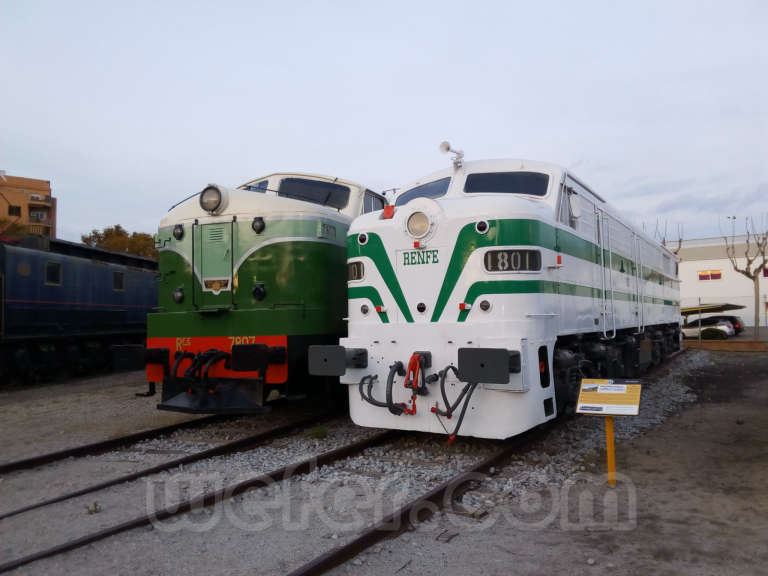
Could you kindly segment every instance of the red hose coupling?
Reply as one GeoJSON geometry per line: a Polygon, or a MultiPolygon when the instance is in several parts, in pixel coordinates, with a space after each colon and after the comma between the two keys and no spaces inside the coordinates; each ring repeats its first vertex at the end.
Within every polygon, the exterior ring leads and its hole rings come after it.
{"type": "Polygon", "coordinates": [[[450,445],[455,441],[456,437],[456,435],[455,434],[451,434],[446,442],[446,445],[450,445]]]}

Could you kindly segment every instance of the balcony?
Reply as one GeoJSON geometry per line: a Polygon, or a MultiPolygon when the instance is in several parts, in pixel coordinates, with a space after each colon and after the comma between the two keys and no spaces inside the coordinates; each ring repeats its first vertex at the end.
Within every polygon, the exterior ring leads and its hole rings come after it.
{"type": "Polygon", "coordinates": [[[50,224],[31,224],[27,226],[27,230],[29,234],[33,235],[50,236],[51,232],[51,228],[50,224]]]}

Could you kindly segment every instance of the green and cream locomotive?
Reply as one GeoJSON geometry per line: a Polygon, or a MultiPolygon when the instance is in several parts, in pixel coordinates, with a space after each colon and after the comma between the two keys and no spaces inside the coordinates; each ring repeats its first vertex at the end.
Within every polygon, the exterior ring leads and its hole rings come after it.
{"type": "Polygon", "coordinates": [[[156,242],[159,253],[159,311],[148,316],[146,370],[149,383],[162,383],[161,409],[207,413],[247,413],[261,410],[265,399],[308,393],[318,380],[306,377],[307,345],[335,342],[347,332],[343,319],[346,313],[346,234],[351,221],[360,214],[383,209],[385,198],[358,184],[336,178],[296,173],[279,173],[260,178],[233,189],[212,184],[171,208],[160,224],[156,242]]]}
{"type": "Polygon", "coordinates": [[[565,169],[551,164],[521,160],[491,160],[465,163],[457,151],[453,167],[423,178],[396,194],[394,206],[354,220],[348,235],[349,336],[338,345],[310,347],[310,371],[315,374],[338,375],[348,387],[352,421],[367,426],[499,438],[513,436],[553,418],[574,400],[581,377],[632,377],[679,348],[679,291],[675,255],[627,222],[596,193],[565,169]]]}

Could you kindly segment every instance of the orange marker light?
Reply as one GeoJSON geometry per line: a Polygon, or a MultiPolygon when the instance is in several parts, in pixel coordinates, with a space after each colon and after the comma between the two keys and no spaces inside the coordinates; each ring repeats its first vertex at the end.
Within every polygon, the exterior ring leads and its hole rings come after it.
{"type": "Polygon", "coordinates": [[[394,205],[387,205],[383,208],[382,219],[392,219],[394,215],[395,209],[394,205]]]}

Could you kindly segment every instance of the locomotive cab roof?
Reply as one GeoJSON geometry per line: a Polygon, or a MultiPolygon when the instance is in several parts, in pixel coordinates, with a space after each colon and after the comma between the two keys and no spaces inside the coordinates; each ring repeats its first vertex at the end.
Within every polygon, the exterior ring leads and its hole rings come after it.
{"type": "Polygon", "coordinates": [[[316,174],[293,172],[278,172],[250,180],[235,188],[211,184],[171,207],[160,223],[161,227],[180,222],[230,219],[234,216],[248,214],[261,215],[280,213],[324,215],[342,215],[352,219],[361,213],[365,196],[374,196],[386,204],[384,197],[355,182],[339,178],[316,174]],[[213,189],[219,194],[219,201],[214,210],[205,210],[201,203],[202,195],[213,189]]]}
{"type": "MultiPolygon", "coordinates": [[[[559,191],[567,177],[575,182],[593,198],[594,203],[615,220],[630,228],[634,228],[636,234],[652,244],[659,243],[642,231],[625,220],[615,208],[574,174],[557,164],[525,159],[486,159],[473,161],[462,162],[458,165],[433,172],[409,183],[396,194],[393,203],[397,208],[404,205],[413,197],[427,196],[444,204],[450,204],[471,198],[478,199],[484,196],[494,198],[491,202],[496,202],[499,196],[512,197],[525,203],[531,212],[540,212],[544,210],[557,211],[559,191]],[[503,175],[512,173],[525,174],[525,178],[504,181],[503,175]],[[483,189],[489,183],[503,188],[483,189]],[[535,177],[538,175],[546,176],[546,180],[535,177]],[[427,194],[421,194],[419,190],[424,190],[427,194]],[[493,176],[500,176],[495,181],[493,176]],[[434,186],[433,190],[426,189],[434,186]]],[[[664,246],[661,246],[664,252],[676,259],[675,255],[664,246]]]]}

